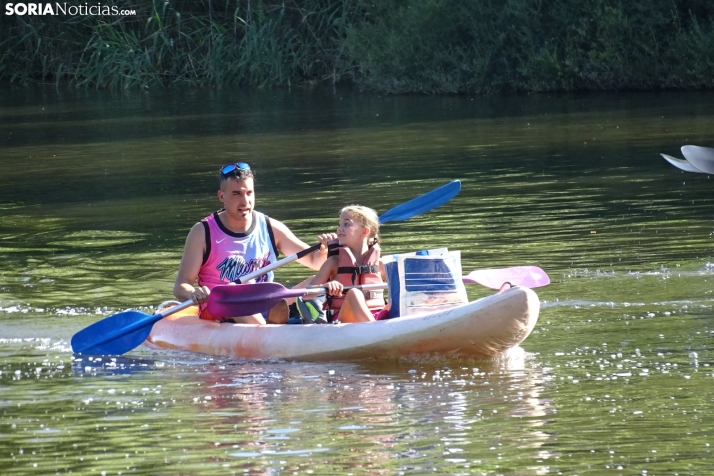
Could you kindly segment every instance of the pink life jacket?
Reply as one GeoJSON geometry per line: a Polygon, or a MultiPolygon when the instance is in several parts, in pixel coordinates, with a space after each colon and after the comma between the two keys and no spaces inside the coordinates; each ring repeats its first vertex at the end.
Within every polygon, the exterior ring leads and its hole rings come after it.
{"type": "MultiPolygon", "coordinates": [[[[378,244],[374,244],[366,253],[360,265],[357,264],[354,256],[348,247],[342,247],[338,248],[338,268],[335,280],[346,286],[383,283],[379,264],[380,252],[380,248],[378,244]]],[[[385,303],[382,290],[364,292],[367,305],[369,309],[380,309],[385,307],[385,303]]],[[[344,298],[340,297],[331,297],[329,300],[329,309],[334,310],[339,310],[344,302],[344,298]]]]}

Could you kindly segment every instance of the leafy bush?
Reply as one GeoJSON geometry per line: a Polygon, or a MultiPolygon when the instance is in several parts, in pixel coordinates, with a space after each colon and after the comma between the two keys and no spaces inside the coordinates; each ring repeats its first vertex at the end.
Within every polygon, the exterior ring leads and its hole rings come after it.
{"type": "Polygon", "coordinates": [[[223,87],[228,85],[285,86],[326,81],[351,81],[364,88],[390,93],[487,93],[497,91],[546,91],[687,88],[711,88],[714,84],[714,3],[702,0],[652,0],[644,3],[619,0],[315,0],[277,2],[266,0],[188,0],[139,2],[135,0],[116,0],[119,8],[137,10],[137,16],[119,17],[0,16],[0,79],[23,82],[67,79],[77,86],[115,89],[177,84],[223,87]]]}

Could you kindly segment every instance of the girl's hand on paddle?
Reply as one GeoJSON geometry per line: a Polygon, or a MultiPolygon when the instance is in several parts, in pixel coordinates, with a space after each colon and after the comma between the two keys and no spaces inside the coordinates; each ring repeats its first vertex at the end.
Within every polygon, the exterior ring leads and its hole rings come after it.
{"type": "Polygon", "coordinates": [[[327,233],[319,236],[318,241],[320,244],[320,252],[327,255],[328,250],[328,246],[330,242],[337,242],[337,233],[327,233]]]}
{"type": "Polygon", "coordinates": [[[191,292],[191,297],[195,302],[199,304],[203,304],[207,302],[208,296],[210,294],[210,290],[207,286],[203,286],[197,288],[192,294],[191,292]]]}
{"type": "Polygon", "coordinates": [[[334,296],[338,296],[336,297],[342,296],[343,290],[343,286],[340,282],[336,281],[330,281],[324,284],[324,285],[327,289],[329,295],[334,296]]]}

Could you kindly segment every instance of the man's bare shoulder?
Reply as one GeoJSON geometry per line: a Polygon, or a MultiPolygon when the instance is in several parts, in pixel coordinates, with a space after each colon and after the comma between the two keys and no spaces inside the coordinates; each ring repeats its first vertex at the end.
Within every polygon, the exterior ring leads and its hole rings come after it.
{"type": "Polygon", "coordinates": [[[186,240],[187,244],[194,244],[203,246],[203,243],[205,243],[205,233],[204,226],[202,222],[198,222],[193,225],[187,236],[186,240]]]}

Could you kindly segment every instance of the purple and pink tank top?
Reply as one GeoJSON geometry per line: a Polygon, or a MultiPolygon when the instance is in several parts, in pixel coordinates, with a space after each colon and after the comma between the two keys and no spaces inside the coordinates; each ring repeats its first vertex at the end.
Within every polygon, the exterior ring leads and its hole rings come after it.
{"type": "MultiPolygon", "coordinates": [[[[217,285],[229,284],[254,271],[277,261],[278,252],[270,223],[267,216],[254,210],[251,228],[244,233],[234,233],[227,229],[221,222],[217,211],[202,220],[206,236],[206,250],[201,268],[198,275],[198,283],[211,289],[217,285]]],[[[249,282],[272,282],[274,276],[272,271],[249,282]]]]}

